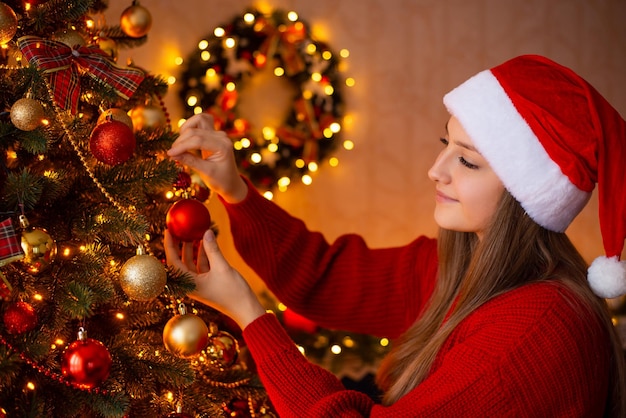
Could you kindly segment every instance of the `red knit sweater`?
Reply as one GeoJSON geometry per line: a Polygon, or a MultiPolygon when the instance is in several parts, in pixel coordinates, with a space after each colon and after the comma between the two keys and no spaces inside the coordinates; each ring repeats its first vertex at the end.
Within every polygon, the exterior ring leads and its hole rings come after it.
{"type": "MultiPolygon", "coordinates": [[[[257,365],[258,373],[280,417],[508,417],[603,417],[607,397],[610,351],[608,337],[599,324],[562,288],[545,283],[528,285],[503,295],[485,304],[462,322],[444,344],[428,377],[413,390],[391,406],[383,407],[359,392],[346,390],[332,374],[308,362],[290,339],[273,314],[265,314],[246,327],[243,335],[257,365]]],[[[413,323],[432,292],[437,268],[436,241],[422,237],[403,247],[387,249],[369,249],[360,237],[347,234],[329,245],[319,233],[308,231],[304,224],[261,196],[252,190],[243,202],[233,205],[226,204],[235,243],[243,258],[264,280],[277,297],[291,309],[327,327],[396,338],[413,323]]]]}

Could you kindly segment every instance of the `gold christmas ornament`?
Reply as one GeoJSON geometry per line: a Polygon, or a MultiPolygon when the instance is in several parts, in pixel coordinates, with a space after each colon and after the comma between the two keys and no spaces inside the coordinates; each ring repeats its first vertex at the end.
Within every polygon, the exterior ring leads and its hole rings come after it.
{"type": "Polygon", "coordinates": [[[11,108],[10,113],[10,119],[14,126],[23,131],[31,131],[39,127],[44,117],[44,110],[40,102],[34,99],[28,98],[23,98],[16,101],[11,108]]]}
{"type": "Polygon", "coordinates": [[[146,35],[151,27],[152,23],[152,17],[148,10],[135,2],[136,3],[124,10],[121,16],[120,25],[123,32],[128,36],[138,38],[146,35]]]}
{"type": "Polygon", "coordinates": [[[118,55],[118,50],[116,42],[112,39],[107,37],[98,37],[97,44],[100,49],[112,57],[111,58],[115,61],[117,61],[118,55]]]}
{"type": "Polygon", "coordinates": [[[164,266],[158,259],[151,255],[145,254],[143,248],[139,247],[136,255],[131,258],[122,266],[119,276],[120,284],[123,290],[131,299],[139,301],[148,301],[152,300],[162,293],[167,281],[167,273],[164,266]]]}
{"type": "Polygon", "coordinates": [[[60,30],[56,32],[52,35],[52,39],[56,41],[61,42],[72,48],[76,46],[85,46],[86,42],[85,38],[77,31],[73,29],[63,29],[65,30],[60,30]]]}
{"type": "Polygon", "coordinates": [[[178,309],[181,314],[173,316],[166,324],[163,331],[163,342],[168,351],[177,356],[183,358],[188,358],[193,357],[201,353],[207,347],[209,330],[205,322],[197,316],[186,312],[185,304],[180,303],[178,309]]]}
{"type": "Polygon", "coordinates": [[[3,45],[9,42],[15,35],[17,31],[18,25],[18,21],[17,16],[13,9],[5,3],[0,3],[0,44],[3,45]]]}
{"type": "Polygon", "coordinates": [[[233,366],[239,358],[239,347],[238,342],[233,335],[225,331],[220,331],[215,323],[211,323],[210,326],[209,343],[205,351],[208,358],[211,364],[221,370],[225,370],[233,366]]]}
{"type": "Polygon", "coordinates": [[[118,108],[111,108],[106,110],[100,114],[97,120],[97,125],[108,120],[113,120],[117,121],[122,122],[128,126],[133,131],[133,122],[131,118],[126,111],[118,108]]]}
{"type": "Polygon", "coordinates": [[[57,244],[48,233],[45,229],[31,227],[25,216],[21,215],[19,218],[21,227],[23,228],[21,235],[21,245],[25,254],[20,263],[28,273],[35,275],[47,269],[56,258],[57,250],[57,244]]]}
{"type": "Polygon", "coordinates": [[[132,120],[135,132],[146,130],[147,131],[152,131],[164,128],[167,126],[167,120],[165,114],[161,108],[148,103],[147,105],[141,105],[134,108],[130,111],[130,116],[132,120]]]}

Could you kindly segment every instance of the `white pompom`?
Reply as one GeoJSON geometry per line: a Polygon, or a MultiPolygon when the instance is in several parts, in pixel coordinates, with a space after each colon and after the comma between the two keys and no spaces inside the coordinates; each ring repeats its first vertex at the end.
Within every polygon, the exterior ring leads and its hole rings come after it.
{"type": "Polygon", "coordinates": [[[619,261],[617,256],[609,257],[602,256],[595,259],[590,266],[588,270],[588,280],[591,288],[596,295],[603,298],[614,298],[626,294],[626,263],[619,261]]]}

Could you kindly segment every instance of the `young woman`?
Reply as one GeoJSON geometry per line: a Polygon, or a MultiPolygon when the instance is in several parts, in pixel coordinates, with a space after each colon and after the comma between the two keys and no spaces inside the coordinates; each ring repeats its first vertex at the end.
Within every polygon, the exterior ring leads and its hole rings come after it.
{"type": "Polygon", "coordinates": [[[266,313],[244,279],[224,260],[210,230],[203,237],[204,254],[194,266],[191,243],[181,244],[164,235],[168,263],[195,276],[197,287],[193,297],[230,315],[240,326],[270,398],[281,417],[459,417],[463,416],[626,417],[626,373],[622,348],[603,298],[626,294],[626,270],[619,258],[626,235],[623,162],[626,158],[626,122],[589,84],[570,70],[541,56],[520,56],[474,76],[443,98],[450,115],[442,150],[428,174],[436,187],[435,219],[441,229],[437,240],[420,237],[402,248],[370,249],[358,235],[345,235],[331,243],[263,197],[237,172],[231,142],[223,132],[215,132],[209,115],[194,115],[183,127],[168,155],[195,169],[226,206],[237,249],[283,303],[323,326],[395,338],[393,348],[379,371],[378,382],[385,396],[377,403],[363,394],[345,389],[333,375],[307,362],[271,313],[266,313]],[[601,227],[606,256],[594,261],[589,269],[563,232],[586,203],[596,182],[599,189],[601,227]]]}

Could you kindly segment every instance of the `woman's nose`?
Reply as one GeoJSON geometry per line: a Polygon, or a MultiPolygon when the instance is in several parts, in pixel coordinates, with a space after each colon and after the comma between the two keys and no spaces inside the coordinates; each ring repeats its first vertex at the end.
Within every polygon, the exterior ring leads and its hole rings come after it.
{"type": "Polygon", "coordinates": [[[445,150],[438,155],[430,169],[428,171],[428,175],[429,179],[435,182],[445,182],[449,180],[449,176],[447,172],[445,161],[446,160],[445,155],[445,150]]]}

